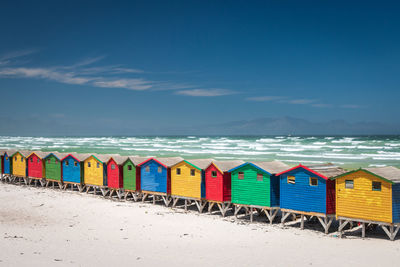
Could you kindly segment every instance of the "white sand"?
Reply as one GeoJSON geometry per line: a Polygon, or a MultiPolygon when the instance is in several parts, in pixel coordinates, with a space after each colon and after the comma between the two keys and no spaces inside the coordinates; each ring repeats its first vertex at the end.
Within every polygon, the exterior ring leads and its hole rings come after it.
{"type": "Polygon", "coordinates": [[[118,264],[149,266],[205,266],[278,266],[284,264],[290,266],[317,265],[340,266],[360,265],[365,266],[400,266],[400,240],[391,242],[382,235],[364,240],[359,237],[340,239],[333,235],[327,236],[318,231],[303,230],[293,227],[282,227],[277,224],[272,226],[260,222],[249,224],[247,220],[234,221],[233,217],[223,218],[217,215],[199,214],[193,210],[187,213],[157,205],[128,202],[111,201],[100,197],[49,189],[18,186],[0,183],[0,266],[30,266],[49,265],[114,266],[118,264]]]}

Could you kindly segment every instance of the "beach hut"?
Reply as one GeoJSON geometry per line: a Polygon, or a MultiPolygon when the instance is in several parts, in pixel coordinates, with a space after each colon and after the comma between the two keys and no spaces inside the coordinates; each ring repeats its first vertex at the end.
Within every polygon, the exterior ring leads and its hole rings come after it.
{"type": "Polygon", "coordinates": [[[123,194],[122,190],[123,186],[123,166],[125,163],[129,158],[126,156],[115,155],[111,155],[107,163],[107,181],[108,187],[110,191],[109,196],[112,197],[115,193],[119,199],[121,198],[123,194]]]}
{"type": "Polygon", "coordinates": [[[140,168],[141,167],[137,166],[149,158],[148,157],[130,156],[129,156],[127,161],[123,164],[123,181],[124,197],[126,201],[130,195],[134,201],[138,201],[137,200],[140,194],[139,192],[140,190],[140,168]]]}
{"type": "Polygon", "coordinates": [[[11,166],[12,176],[12,181],[17,181],[19,182],[26,181],[27,173],[27,165],[26,158],[30,155],[30,151],[16,151],[11,157],[11,166]]]}
{"type": "Polygon", "coordinates": [[[107,178],[106,174],[107,170],[107,163],[110,156],[105,155],[101,154],[91,154],[88,158],[84,160],[84,182],[86,189],[87,193],[91,192],[95,195],[98,188],[104,196],[108,193],[107,186],[107,178]]]}
{"type": "Polygon", "coordinates": [[[62,179],[65,191],[69,186],[73,190],[75,186],[81,193],[84,188],[83,182],[83,178],[84,160],[90,157],[90,154],[83,154],[77,153],[75,154],[69,154],[65,156],[65,157],[61,159],[62,163],[62,179]]]}
{"type": "Polygon", "coordinates": [[[345,170],[332,164],[320,164],[304,166],[300,164],[276,175],[280,175],[280,206],[282,213],[282,224],[284,224],[286,219],[291,215],[294,217],[299,214],[301,218],[300,228],[304,230],[304,219],[311,219],[311,217],[317,218],[327,234],[331,224],[335,216],[335,184],[330,178],[343,174],[345,170]]]}
{"type": "Polygon", "coordinates": [[[214,161],[207,167],[205,171],[206,199],[209,204],[208,207],[208,211],[211,212],[214,205],[217,205],[223,217],[231,205],[231,174],[229,170],[234,168],[245,163],[244,161],[240,160],[232,160],[230,161],[214,161]]]}
{"type": "Polygon", "coordinates": [[[43,158],[45,168],[46,188],[50,184],[54,185],[57,184],[60,188],[61,189],[63,188],[62,181],[62,165],[61,160],[67,155],[64,153],[52,152],[43,158]]]}
{"type": "Polygon", "coordinates": [[[6,181],[11,181],[11,160],[11,156],[17,151],[11,150],[5,150],[1,152],[2,156],[2,179],[6,181]]]}
{"type": "Polygon", "coordinates": [[[362,236],[365,237],[365,232],[366,224],[380,225],[392,241],[400,229],[400,169],[388,166],[386,167],[378,167],[364,168],[348,172],[332,178],[336,183],[336,218],[339,219],[339,231],[341,236],[346,225],[353,222],[360,223],[362,227],[362,236]]]}
{"type": "Polygon", "coordinates": [[[147,197],[152,197],[154,204],[157,199],[161,199],[167,207],[169,205],[171,198],[170,199],[171,191],[171,167],[179,162],[183,161],[183,158],[179,157],[160,157],[158,158],[149,158],[139,164],[140,170],[140,189],[142,193],[142,201],[145,201],[147,197]]]}
{"type": "Polygon", "coordinates": [[[263,212],[265,213],[270,223],[273,221],[279,209],[279,175],[275,175],[278,173],[289,168],[289,166],[279,161],[266,161],[262,162],[247,162],[228,171],[231,172],[231,201],[235,208],[234,216],[237,216],[241,209],[244,209],[250,213],[250,219],[252,222],[254,211],[263,212]]]}
{"type": "Polygon", "coordinates": [[[27,157],[27,175],[26,182],[28,185],[34,180],[36,185],[38,179],[42,185],[45,185],[45,183],[42,179],[44,178],[45,172],[43,161],[44,158],[48,153],[43,152],[39,151],[32,151],[27,157]]]}
{"type": "Polygon", "coordinates": [[[209,166],[213,159],[194,159],[192,160],[184,160],[176,164],[171,167],[171,196],[173,200],[172,207],[175,207],[179,199],[183,199],[185,204],[185,210],[187,210],[187,204],[191,205],[193,201],[201,213],[207,203],[205,200],[206,193],[205,192],[205,169],[209,166]]]}

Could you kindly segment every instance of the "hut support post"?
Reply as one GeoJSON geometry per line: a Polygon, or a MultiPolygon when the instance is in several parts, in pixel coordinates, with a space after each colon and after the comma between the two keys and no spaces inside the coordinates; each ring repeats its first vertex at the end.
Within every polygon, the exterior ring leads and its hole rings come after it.
{"type": "Polygon", "coordinates": [[[215,205],[215,202],[210,202],[208,206],[208,212],[211,214],[213,206],[215,205]]]}
{"type": "Polygon", "coordinates": [[[253,216],[254,208],[250,207],[250,222],[253,222],[253,216]]]}
{"type": "Polygon", "coordinates": [[[195,203],[200,213],[202,213],[203,210],[207,203],[206,201],[200,200],[194,200],[195,203]]]}
{"type": "Polygon", "coordinates": [[[167,206],[165,207],[168,207],[171,201],[171,199],[167,196],[161,196],[163,201],[165,202],[163,203],[167,206]]]}
{"type": "Polygon", "coordinates": [[[108,190],[106,188],[100,187],[100,190],[103,196],[106,196],[108,192],[108,190]]]}
{"type": "Polygon", "coordinates": [[[144,193],[142,197],[142,203],[145,201],[148,195],[147,193],[144,193]]]}
{"type": "Polygon", "coordinates": [[[317,217],[319,221],[323,227],[325,231],[325,234],[328,234],[329,232],[330,225],[332,224],[333,220],[333,218],[328,218],[328,216],[323,217],[323,220],[322,218],[318,216],[319,217],[317,217]]]}
{"type": "Polygon", "coordinates": [[[283,211],[282,210],[282,215],[281,222],[283,227],[285,224],[285,222],[288,217],[291,213],[283,211]]]}
{"type": "Polygon", "coordinates": [[[223,217],[225,217],[226,212],[227,212],[230,207],[230,203],[217,203],[217,205],[223,217]]]}
{"type": "Polygon", "coordinates": [[[339,233],[339,237],[342,238],[343,233],[344,231],[343,232],[344,227],[350,222],[347,220],[345,220],[339,219],[339,227],[338,229],[339,233]]]}
{"type": "Polygon", "coordinates": [[[362,226],[362,238],[365,238],[366,230],[365,224],[363,221],[362,226]]]}
{"type": "Polygon", "coordinates": [[[300,229],[303,230],[304,228],[304,216],[306,215],[301,214],[301,218],[300,229]]]}
{"type": "Polygon", "coordinates": [[[156,195],[153,195],[152,197],[153,201],[153,205],[157,204],[156,203],[156,195]]]}
{"type": "Polygon", "coordinates": [[[278,209],[268,210],[269,209],[264,209],[264,213],[265,213],[268,219],[270,224],[272,224],[278,212],[278,209]]]}
{"type": "Polygon", "coordinates": [[[392,225],[388,226],[389,228],[389,230],[388,230],[386,225],[381,225],[382,228],[386,234],[387,234],[391,241],[395,241],[394,240],[400,228],[400,225],[396,226],[392,225]]]}
{"type": "Polygon", "coordinates": [[[238,214],[242,208],[242,206],[240,205],[235,205],[235,208],[234,215],[236,219],[238,214]]]}
{"type": "Polygon", "coordinates": [[[178,198],[174,197],[173,196],[173,201],[172,208],[175,208],[178,201],[178,198]]]}

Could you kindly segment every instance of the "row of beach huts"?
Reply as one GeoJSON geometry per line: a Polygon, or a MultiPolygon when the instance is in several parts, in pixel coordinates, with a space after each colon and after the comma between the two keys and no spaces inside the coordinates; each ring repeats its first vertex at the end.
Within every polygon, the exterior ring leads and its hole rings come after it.
{"type": "Polygon", "coordinates": [[[348,171],[332,164],[308,165],[299,165],[291,168],[280,161],[260,162],[245,162],[240,160],[224,161],[209,159],[201,159],[185,160],[180,157],[156,157],[123,156],[115,154],[88,154],[29,151],[1,150],[0,155],[1,162],[0,167],[1,181],[30,185],[50,186],[90,193],[126,200],[162,202],[167,206],[188,208],[190,206],[196,207],[201,213],[207,206],[209,212],[220,212],[223,217],[230,211],[236,216],[246,214],[253,222],[253,214],[265,214],[270,224],[279,217],[282,224],[290,220],[299,220],[302,230],[306,222],[319,221],[327,234],[333,221],[338,220],[338,231],[340,236],[350,227],[354,225],[360,226],[364,238],[367,229],[380,226],[390,239],[394,240],[400,228],[400,169],[393,167],[360,168],[356,170],[348,171]]]}

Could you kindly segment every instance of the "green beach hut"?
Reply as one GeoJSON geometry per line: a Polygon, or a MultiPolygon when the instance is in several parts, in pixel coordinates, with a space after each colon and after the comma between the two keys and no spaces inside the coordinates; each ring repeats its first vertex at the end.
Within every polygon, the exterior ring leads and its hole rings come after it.
{"type": "Polygon", "coordinates": [[[243,208],[250,210],[251,221],[254,210],[264,211],[271,223],[276,215],[279,208],[279,178],[274,174],[287,170],[289,166],[279,161],[272,161],[270,162],[247,162],[230,170],[231,174],[231,201],[235,208],[235,216],[237,216],[238,212],[243,208]]]}
{"type": "Polygon", "coordinates": [[[148,157],[130,156],[129,156],[122,166],[123,166],[123,186],[125,193],[125,198],[127,198],[130,193],[135,200],[136,200],[138,195],[134,192],[136,192],[140,190],[140,171],[138,171],[139,167],[136,166],[149,158],[148,157]]]}
{"type": "Polygon", "coordinates": [[[45,172],[46,186],[47,186],[51,183],[57,183],[61,188],[62,176],[62,168],[61,160],[68,154],[64,153],[53,152],[44,157],[45,168],[45,172]]]}

